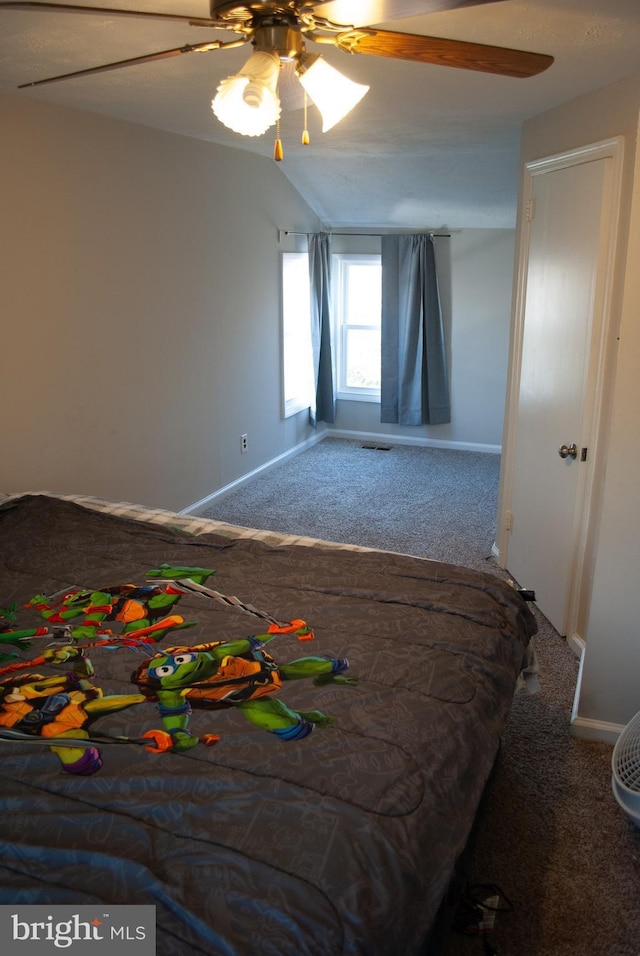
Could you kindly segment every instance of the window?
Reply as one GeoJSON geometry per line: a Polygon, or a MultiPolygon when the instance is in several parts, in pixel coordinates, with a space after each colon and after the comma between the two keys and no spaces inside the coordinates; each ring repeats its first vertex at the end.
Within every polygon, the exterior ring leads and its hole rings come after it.
{"type": "MultiPolygon", "coordinates": [[[[332,259],[332,278],[334,321],[332,349],[333,347],[338,399],[380,402],[381,356],[381,259],[379,255],[333,254],[332,259]]],[[[304,252],[284,252],[282,257],[283,399],[283,414],[285,418],[310,406],[313,393],[313,373],[310,312],[310,292],[308,254],[304,252]]]]}
{"type": "Polygon", "coordinates": [[[381,259],[379,255],[336,254],[332,257],[333,271],[335,346],[338,398],[371,401],[380,401],[381,361],[381,259]]]}
{"type": "Polygon", "coordinates": [[[312,397],[313,377],[311,342],[309,266],[308,253],[282,253],[282,324],[283,370],[283,417],[288,417],[310,406],[312,397]]]}

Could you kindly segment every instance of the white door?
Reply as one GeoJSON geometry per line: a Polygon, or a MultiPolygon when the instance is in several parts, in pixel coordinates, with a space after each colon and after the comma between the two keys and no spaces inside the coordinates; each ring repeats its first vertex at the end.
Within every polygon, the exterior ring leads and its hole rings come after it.
{"type": "Polygon", "coordinates": [[[596,454],[596,429],[603,363],[603,331],[606,326],[608,277],[611,267],[612,213],[617,178],[612,175],[612,157],[597,149],[534,166],[529,185],[529,244],[524,276],[521,327],[521,358],[511,456],[511,485],[506,519],[511,532],[507,540],[507,569],[521,586],[535,590],[537,604],[559,633],[566,635],[575,616],[576,590],[582,570],[588,512],[588,496],[596,454]]]}

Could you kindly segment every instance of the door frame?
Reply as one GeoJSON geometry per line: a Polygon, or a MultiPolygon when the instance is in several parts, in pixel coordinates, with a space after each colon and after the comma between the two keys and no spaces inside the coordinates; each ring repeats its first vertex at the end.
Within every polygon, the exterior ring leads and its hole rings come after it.
{"type": "MultiPolygon", "coordinates": [[[[514,474],[531,230],[535,215],[534,190],[536,177],[560,169],[600,160],[611,160],[605,167],[602,219],[588,361],[585,394],[585,433],[588,443],[589,467],[582,472],[576,500],[573,548],[574,558],[569,600],[567,640],[580,657],[585,645],[583,635],[588,607],[598,500],[605,457],[606,430],[603,426],[605,412],[611,390],[613,338],[613,284],[619,226],[624,144],[624,137],[618,136],[606,140],[528,162],[524,165],[520,232],[514,286],[513,312],[497,522],[495,555],[500,568],[507,568],[511,523],[511,508],[514,474]]],[[[535,582],[520,582],[523,586],[535,588],[535,582]]]]}

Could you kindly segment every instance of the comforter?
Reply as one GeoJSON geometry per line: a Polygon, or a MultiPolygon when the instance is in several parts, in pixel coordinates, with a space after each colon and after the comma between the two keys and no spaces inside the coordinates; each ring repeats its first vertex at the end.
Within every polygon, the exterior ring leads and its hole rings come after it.
{"type": "MultiPolygon", "coordinates": [[[[103,767],[88,775],[67,773],[45,738],[0,740],[2,812],[0,819],[0,903],[150,904],[156,907],[158,955],[255,956],[410,956],[423,950],[488,779],[535,624],[518,593],[497,577],[409,556],[248,533],[212,522],[197,522],[197,534],[180,516],[113,514],[44,494],[9,499],[0,509],[0,599],[6,632],[46,624],[32,597],[59,594],[78,588],[103,593],[116,585],[149,583],[148,572],[163,565],[213,570],[206,584],[218,597],[189,590],[173,608],[189,626],[165,633],[157,643],[128,643],[108,635],[85,643],[95,674],[86,679],[105,697],[136,694],[131,677],[150,656],[168,649],[241,641],[269,632],[270,622],[304,621],[309,627],[271,636],[267,649],[277,669],[303,658],[340,661],[342,681],[284,680],[276,695],[293,714],[324,715],[306,736],[290,740],[247,718],[247,711],[230,701],[191,710],[188,733],[216,745],[156,753],[146,748],[144,734],[167,724],[154,697],[102,716],[90,727],[103,767]]],[[[0,662],[0,685],[12,673],[55,676],[71,666],[48,662],[26,665],[50,644],[50,634],[0,649],[11,656],[0,662]],[[22,671],[1,670],[25,661],[22,671]]]]}

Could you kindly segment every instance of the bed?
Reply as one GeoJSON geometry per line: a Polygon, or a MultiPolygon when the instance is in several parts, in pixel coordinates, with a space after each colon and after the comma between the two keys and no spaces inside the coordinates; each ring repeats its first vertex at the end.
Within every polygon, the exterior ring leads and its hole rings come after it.
{"type": "Polygon", "coordinates": [[[34,673],[44,679],[71,672],[76,663],[51,658],[61,648],[82,646],[96,673],[83,675],[84,685],[98,686],[105,700],[144,697],[125,709],[102,712],[86,731],[103,765],[87,773],[68,772],[48,739],[4,718],[2,747],[0,904],[134,904],[155,906],[158,956],[201,954],[208,956],[411,956],[427,951],[456,863],[468,839],[497,751],[517,683],[529,660],[535,619],[517,591],[498,577],[424,559],[239,528],[219,522],[84,497],[30,494],[7,496],[0,504],[0,604],[5,634],[48,628],[47,634],[1,644],[0,683],[6,688],[34,673]],[[187,716],[140,682],[140,673],[173,647],[192,660],[209,644],[239,650],[250,637],[253,657],[286,679],[262,700],[278,700],[314,732],[279,735],[250,694],[189,703],[187,716]],[[166,581],[177,582],[166,617],[181,618],[181,627],[141,631],[92,612],[100,600],[56,624],[51,608],[75,590],[115,594],[120,586],[154,586],[160,594],[166,581]],[[184,735],[198,742],[186,750],[161,749],[184,735]],[[197,581],[184,568],[216,572],[197,581]],[[70,642],[69,628],[91,624],[70,642]]]}

